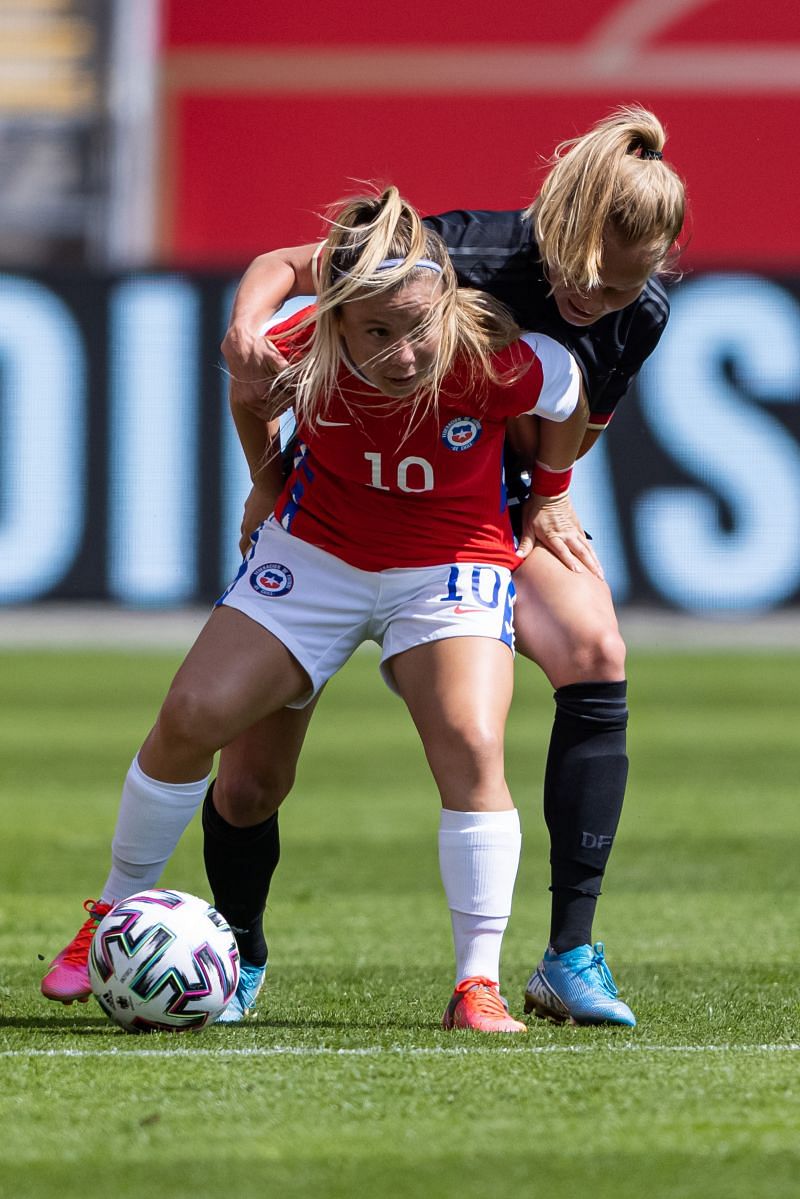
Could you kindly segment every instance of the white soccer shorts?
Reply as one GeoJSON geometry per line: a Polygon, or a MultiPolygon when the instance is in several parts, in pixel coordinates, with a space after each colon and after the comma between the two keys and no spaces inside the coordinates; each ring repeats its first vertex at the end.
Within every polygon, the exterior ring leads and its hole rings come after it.
{"type": "Polygon", "coordinates": [[[363,571],[287,532],[271,516],[253,536],[253,544],[237,575],[218,603],[241,611],[275,635],[293,655],[311,678],[312,691],[289,706],[303,708],[364,641],[373,640],[382,647],[380,670],[389,688],[396,691],[388,662],[392,657],[418,645],[455,636],[479,636],[503,641],[513,654],[513,620],[514,587],[510,571],[504,567],[468,562],[416,568],[396,568],[377,572],[363,571]]]}

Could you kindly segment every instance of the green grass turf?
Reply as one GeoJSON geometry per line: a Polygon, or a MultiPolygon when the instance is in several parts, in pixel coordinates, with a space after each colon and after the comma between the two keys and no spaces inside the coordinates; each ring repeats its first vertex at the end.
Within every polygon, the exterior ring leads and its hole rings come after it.
{"type": "MultiPolygon", "coordinates": [[[[45,1199],[230,1195],[435,1199],[476,1194],[631,1199],[794,1199],[800,1192],[800,1010],[798,1006],[798,685],[800,654],[632,654],[631,659],[631,775],[625,815],[596,925],[624,995],[641,1021],[635,1032],[564,1028],[533,1022],[527,1038],[490,1040],[437,1027],[452,979],[449,922],[437,873],[435,793],[409,720],[378,678],[374,654],[360,653],[328,690],[312,727],[294,795],[281,814],[284,854],[268,913],[271,966],[258,1017],[246,1027],[213,1029],[195,1036],[129,1037],[109,1025],[96,1005],[65,1008],[46,1003],[36,989],[44,964],[77,928],[82,897],[95,894],[105,875],[119,783],[151,720],[178,658],[164,653],[0,653],[0,1196],[45,1199]]],[[[547,934],[547,853],[540,812],[540,782],[551,715],[550,689],[532,666],[521,662],[509,731],[508,775],[525,823],[524,857],[503,958],[504,988],[515,1012],[547,934]]],[[[168,884],[207,894],[195,821],[164,877],[168,884]]]]}

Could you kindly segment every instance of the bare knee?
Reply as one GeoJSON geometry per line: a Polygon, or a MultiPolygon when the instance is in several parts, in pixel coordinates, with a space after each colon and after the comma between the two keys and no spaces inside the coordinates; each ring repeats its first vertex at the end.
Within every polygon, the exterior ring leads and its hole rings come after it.
{"type": "Polygon", "coordinates": [[[580,683],[622,681],[625,677],[626,646],[615,624],[582,623],[574,627],[561,630],[561,635],[553,638],[546,644],[539,640],[532,653],[527,645],[520,646],[521,651],[538,663],[554,688],[580,683]]]}
{"type": "Polygon", "coordinates": [[[565,665],[566,672],[571,676],[560,681],[558,685],[576,682],[611,682],[623,680],[625,675],[626,648],[624,640],[616,627],[601,626],[582,629],[575,637],[570,647],[568,661],[565,665]]]}
{"type": "Polygon", "coordinates": [[[499,799],[507,794],[504,777],[504,742],[503,731],[492,724],[475,721],[455,726],[446,726],[439,729],[433,746],[426,746],[426,752],[445,806],[466,809],[497,806],[499,799]]]}
{"type": "Polygon", "coordinates": [[[238,765],[228,767],[222,760],[213,795],[215,806],[224,819],[235,826],[245,827],[262,822],[274,814],[291,791],[295,777],[295,762],[279,761],[261,765],[258,773],[238,765]]]}
{"type": "Polygon", "coordinates": [[[611,594],[607,585],[585,570],[582,574],[567,573],[546,550],[539,554],[538,547],[519,571],[518,598],[514,619],[518,652],[536,662],[555,688],[576,683],[622,681],[625,676],[625,644],[619,631],[611,594]]]}
{"type": "Polygon", "coordinates": [[[207,695],[197,689],[175,685],[170,691],[162,706],[156,726],[162,742],[167,749],[173,748],[177,754],[189,749],[205,754],[214,753],[219,747],[221,715],[207,695]]]}

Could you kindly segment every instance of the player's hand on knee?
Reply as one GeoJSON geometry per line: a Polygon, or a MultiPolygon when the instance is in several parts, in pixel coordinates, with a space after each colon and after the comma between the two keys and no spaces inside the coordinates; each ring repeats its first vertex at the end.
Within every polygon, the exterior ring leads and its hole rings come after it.
{"type": "Polygon", "coordinates": [[[579,573],[586,569],[600,579],[604,579],[603,570],[568,496],[564,495],[556,498],[532,497],[523,505],[522,534],[517,552],[520,557],[527,557],[535,545],[541,545],[554,555],[570,570],[579,573]]]}

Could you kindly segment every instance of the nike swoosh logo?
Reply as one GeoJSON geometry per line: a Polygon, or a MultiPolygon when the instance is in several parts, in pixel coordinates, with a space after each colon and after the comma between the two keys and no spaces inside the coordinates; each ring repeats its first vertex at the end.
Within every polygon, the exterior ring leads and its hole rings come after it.
{"type": "Polygon", "coordinates": [[[346,422],[330,421],[318,416],[316,420],[317,425],[323,427],[349,427],[350,422],[346,422]]]}
{"type": "Polygon", "coordinates": [[[478,613],[482,611],[483,609],[475,607],[469,607],[460,605],[456,605],[453,609],[454,614],[461,614],[478,613]]]}

